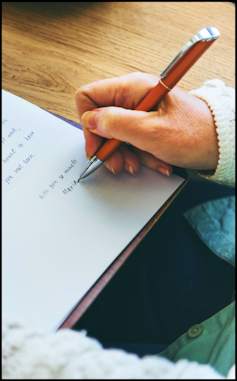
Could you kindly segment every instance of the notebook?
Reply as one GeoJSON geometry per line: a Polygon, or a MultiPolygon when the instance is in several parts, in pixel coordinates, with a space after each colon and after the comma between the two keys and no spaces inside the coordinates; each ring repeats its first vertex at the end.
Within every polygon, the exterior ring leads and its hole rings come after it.
{"type": "Polygon", "coordinates": [[[31,326],[41,328],[48,332],[54,332],[60,327],[91,288],[111,264],[134,239],[157,212],[186,180],[182,177],[174,174],[169,177],[142,166],[137,174],[133,176],[124,170],[115,176],[103,166],[78,184],[77,180],[86,162],[83,131],[54,116],[31,103],[2,89],[2,312],[6,315],[22,317],[31,326]]]}

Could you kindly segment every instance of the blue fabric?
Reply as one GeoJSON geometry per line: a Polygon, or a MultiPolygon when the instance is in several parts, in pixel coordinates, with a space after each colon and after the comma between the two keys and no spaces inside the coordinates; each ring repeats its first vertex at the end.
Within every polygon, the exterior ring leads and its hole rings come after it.
{"type": "Polygon", "coordinates": [[[129,350],[140,355],[158,353],[160,345],[161,351],[189,329],[193,325],[206,320],[225,307],[230,303],[235,286],[235,274],[233,266],[214,254],[206,244],[199,237],[187,221],[183,214],[195,206],[212,200],[234,195],[235,190],[206,180],[198,181],[190,180],[152,229],[135,250],[115,276],[89,309],[72,329],[86,329],[89,336],[94,337],[103,343],[105,348],[114,347],[129,350]]]}
{"type": "Polygon", "coordinates": [[[199,236],[214,253],[234,266],[235,266],[235,197],[233,196],[205,203],[189,210],[184,215],[199,236]]]}

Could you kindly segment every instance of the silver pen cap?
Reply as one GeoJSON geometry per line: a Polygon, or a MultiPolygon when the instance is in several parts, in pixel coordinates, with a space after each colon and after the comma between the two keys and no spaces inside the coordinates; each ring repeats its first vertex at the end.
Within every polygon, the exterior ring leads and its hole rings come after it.
{"type": "Polygon", "coordinates": [[[86,164],[81,174],[79,180],[78,178],[78,182],[82,179],[86,178],[88,176],[101,166],[104,163],[100,159],[99,160],[95,154],[86,164]]]}
{"type": "Polygon", "coordinates": [[[168,73],[173,67],[189,49],[199,42],[206,42],[211,41],[217,39],[221,35],[219,31],[216,27],[210,27],[206,28],[203,28],[192,38],[187,42],[165,69],[161,74],[161,79],[164,79],[168,73]]]}

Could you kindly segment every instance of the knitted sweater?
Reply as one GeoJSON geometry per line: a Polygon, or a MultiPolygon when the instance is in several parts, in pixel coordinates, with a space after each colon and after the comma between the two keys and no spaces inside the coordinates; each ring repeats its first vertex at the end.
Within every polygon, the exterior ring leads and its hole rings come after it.
{"type": "MultiPolygon", "coordinates": [[[[2,334],[2,379],[9,379],[124,379],[140,379],[144,378],[157,379],[224,379],[209,365],[203,365],[185,360],[180,360],[175,363],[158,356],[146,356],[140,359],[136,354],[129,354],[122,350],[114,349],[104,349],[97,340],[87,337],[85,331],[78,332],[67,329],[62,329],[55,333],[48,334],[30,327],[18,317],[8,317],[4,316],[2,334]]],[[[214,181],[231,186],[235,185],[235,90],[228,87],[220,80],[209,80],[201,88],[190,92],[207,103],[214,117],[218,139],[219,149],[219,156],[218,165],[215,171],[209,173],[205,172],[199,172],[200,175],[214,181]]],[[[235,365],[229,371],[227,378],[235,379],[235,365]]]]}

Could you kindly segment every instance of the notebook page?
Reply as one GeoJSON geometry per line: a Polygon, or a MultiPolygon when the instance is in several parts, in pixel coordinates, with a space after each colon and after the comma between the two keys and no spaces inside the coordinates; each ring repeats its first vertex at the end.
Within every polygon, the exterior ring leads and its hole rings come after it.
{"type": "Polygon", "coordinates": [[[77,180],[86,161],[84,150],[84,137],[82,131],[73,127],[36,106],[6,91],[2,91],[2,136],[3,234],[2,255],[3,277],[2,308],[3,314],[23,317],[30,325],[42,328],[49,332],[55,331],[59,327],[79,301],[107,268],[157,211],[182,183],[184,179],[172,174],[170,178],[142,166],[137,174],[133,176],[124,171],[115,176],[103,166],[90,176],[77,184],[77,180]]]}

